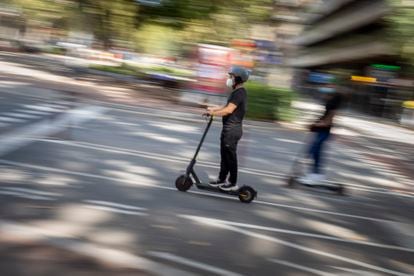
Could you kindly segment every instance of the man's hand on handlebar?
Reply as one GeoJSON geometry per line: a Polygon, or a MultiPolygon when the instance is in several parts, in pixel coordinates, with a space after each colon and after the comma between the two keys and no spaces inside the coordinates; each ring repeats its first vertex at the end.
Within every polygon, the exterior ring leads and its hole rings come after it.
{"type": "Polygon", "coordinates": [[[218,110],[216,109],[218,108],[211,107],[207,107],[206,111],[203,115],[208,117],[213,116],[214,111],[218,110]]]}

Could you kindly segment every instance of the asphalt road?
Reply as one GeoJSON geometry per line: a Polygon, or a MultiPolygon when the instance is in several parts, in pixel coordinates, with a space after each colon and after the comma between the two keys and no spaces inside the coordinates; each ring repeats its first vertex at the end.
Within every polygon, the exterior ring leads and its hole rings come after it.
{"type": "MultiPolygon", "coordinates": [[[[294,159],[303,149],[308,138],[305,132],[271,124],[247,125],[239,147],[240,183],[254,186],[259,196],[252,204],[242,204],[235,197],[198,190],[194,187],[186,193],[175,191],[174,180],[186,167],[197,145],[206,122],[198,115],[165,111],[98,101],[88,101],[76,106],[75,110],[89,108],[87,113],[63,112],[54,119],[28,121],[27,126],[64,125],[64,130],[54,135],[35,135],[3,156],[0,161],[0,256],[0,270],[7,275],[95,275],[347,275],[412,275],[414,271],[413,215],[413,195],[398,191],[402,176],[391,169],[377,164],[367,157],[364,145],[355,144],[354,136],[342,136],[331,141],[327,161],[330,184],[345,184],[347,196],[341,197],[326,191],[302,188],[288,189],[285,185],[294,159]]],[[[51,91],[37,90],[25,97],[24,87],[10,79],[0,81],[1,86],[8,85],[8,92],[0,92],[2,99],[1,114],[35,106],[54,107],[45,104],[50,99],[55,104],[59,101],[46,96],[51,91]]],[[[196,169],[205,180],[215,178],[218,172],[220,123],[214,123],[204,145],[196,169]]],[[[14,125],[0,137],[26,126],[14,125]]],[[[374,146],[368,154],[376,154],[374,146]]]]}

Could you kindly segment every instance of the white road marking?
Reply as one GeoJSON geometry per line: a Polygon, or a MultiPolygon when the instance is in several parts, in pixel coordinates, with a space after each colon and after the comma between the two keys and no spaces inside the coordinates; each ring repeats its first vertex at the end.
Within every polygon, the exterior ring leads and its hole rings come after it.
{"type": "Polygon", "coordinates": [[[85,205],[87,208],[99,210],[112,212],[114,213],[118,213],[130,215],[145,216],[149,215],[148,214],[141,212],[126,210],[119,209],[112,207],[107,206],[91,205],[85,205]]]}
{"type": "Polygon", "coordinates": [[[183,271],[170,266],[155,262],[145,258],[131,254],[131,253],[112,248],[105,247],[91,243],[78,241],[72,238],[68,238],[59,234],[55,231],[50,231],[50,230],[23,224],[6,221],[0,221],[0,235],[1,239],[6,239],[10,237],[13,239],[17,236],[20,240],[37,242],[70,251],[71,252],[92,258],[105,264],[110,264],[118,267],[136,269],[140,271],[147,271],[151,274],[163,276],[194,276],[194,274],[183,271]]]}
{"type": "Polygon", "coordinates": [[[350,269],[351,268],[340,267],[332,266],[332,268],[336,268],[335,269],[347,272],[348,273],[335,273],[335,275],[343,275],[345,276],[354,275],[373,276],[378,276],[378,274],[364,270],[350,269]]]}
{"type": "Polygon", "coordinates": [[[17,118],[5,117],[0,117],[0,121],[4,122],[17,123],[25,122],[27,120],[17,118]]]}
{"type": "Polygon", "coordinates": [[[72,124],[81,123],[85,121],[93,119],[103,113],[104,109],[100,107],[92,106],[71,110],[53,121],[47,120],[42,121],[8,132],[7,134],[0,136],[0,156],[8,153],[31,143],[34,137],[45,136],[64,130],[67,126],[67,124],[72,123],[72,124]]]}
{"type": "MultiPolygon", "coordinates": [[[[27,168],[45,171],[62,173],[66,174],[105,180],[130,184],[138,184],[132,181],[120,180],[119,178],[103,176],[101,175],[86,173],[76,172],[63,169],[54,168],[45,166],[35,165],[19,162],[11,161],[0,159],[0,163],[10,165],[27,168]]],[[[345,217],[358,219],[379,222],[395,222],[388,220],[348,214],[323,210],[297,206],[261,201],[254,201],[253,205],[254,204],[258,204],[271,206],[304,211],[308,213],[318,213],[327,214],[335,216],[345,217]]],[[[197,191],[189,191],[189,193],[201,194],[207,196],[237,200],[236,198],[228,196],[213,193],[197,191]]],[[[163,186],[140,183],[140,186],[145,187],[153,187],[153,188],[176,191],[176,189],[172,187],[163,186]]]]}
{"type": "Polygon", "coordinates": [[[1,189],[5,189],[5,190],[21,192],[31,194],[46,196],[62,196],[62,194],[56,193],[48,192],[37,190],[24,188],[16,187],[0,187],[1,189]]]}
{"type": "Polygon", "coordinates": [[[293,209],[304,211],[310,213],[314,212],[315,213],[320,213],[338,216],[366,220],[370,221],[381,222],[388,221],[383,219],[378,218],[361,216],[359,215],[355,215],[330,211],[323,210],[306,207],[294,206],[293,205],[281,204],[276,203],[257,200],[256,199],[255,203],[271,206],[284,208],[293,209]]]}
{"type": "Polygon", "coordinates": [[[211,275],[210,273],[217,275],[230,276],[241,276],[241,274],[236,273],[226,270],[210,265],[196,261],[186,258],[178,256],[177,255],[165,252],[151,251],[150,250],[147,254],[154,257],[184,265],[194,268],[202,270],[208,272],[210,276],[211,275]]]}
{"type": "Polygon", "coordinates": [[[85,203],[87,203],[101,205],[113,207],[115,207],[132,210],[147,210],[146,208],[129,205],[121,204],[112,202],[95,200],[84,200],[85,203]]]}
{"type": "Polygon", "coordinates": [[[16,112],[23,113],[33,114],[38,115],[46,115],[51,113],[47,111],[32,110],[28,109],[18,109],[20,110],[16,110],[16,112]]]}
{"type": "Polygon", "coordinates": [[[393,245],[377,243],[373,242],[359,240],[338,238],[334,236],[325,235],[299,231],[295,231],[286,229],[270,227],[252,224],[244,223],[240,223],[227,220],[223,220],[211,218],[204,218],[219,223],[239,227],[264,231],[280,233],[288,234],[292,235],[308,237],[326,240],[337,241],[345,243],[349,243],[375,247],[379,248],[395,250],[409,252],[414,252],[414,248],[402,247],[393,245]]]}
{"type": "MultiPolygon", "coordinates": [[[[186,164],[188,164],[188,158],[173,157],[169,155],[155,153],[128,149],[85,142],[62,141],[46,139],[36,139],[39,141],[46,143],[52,143],[75,147],[85,148],[95,150],[115,153],[146,158],[151,159],[186,164]]],[[[341,184],[354,190],[364,191],[372,193],[386,194],[388,195],[409,197],[410,198],[414,198],[414,192],[401,193],[396,191],[390,191],[384,188],[375,188],[363,185],[353,184],[343,182],[329,181],[325,181],[330,185],[334,185],[341,184]]],[[[243,167],[239,167],[239,172],[247,174],[279,179],[286,179],[289,175],[280,173],[243,167]]],[[[205,161],[198,161],[197,165],[208,168],[212,168],[216,169],[220,167],[216,163],[205,161]]]]}
{"type": "Polygon", "coordinates": [[[274,140],[282,142],[297,144],[304,144],[303,142],[290,139],[274,138],[274,140]]]}
{"type": "Polygon", "coordinates": [[[408,276],[408,274],[373,265],[371,264],[338,255],[339,254],[334,254],[304,246],[277,238],[270,236],[246,230],[226,224],[220,223],[213,219],[189,215],[177,215],[180,217],[188,219],[196,222],[201,224],[208,225],[227,230],[247,236],[268,241],[279,244],[302,251],[310,253],[314,255],[318,255],[351,264],[388,274],[399,276],[408,276]]]}
{"type": "Polygon", "coordinates": [[[62,110],[54,108],[53,108],[43,105],[37,105],[23,104],[22,106],[26,107],[24,108],[28,108],[30,109],[43,111],[52,112],[58,112],[62,110]]]}
{"type": "MultiPolygon", "coordinates": [[[[63,141],[46,139],[38,139],[38,141],[49,143],[64,144],[62,145],[84,148],[95,150],[115,153],[146,158],[150,159],[157,160],[188,164],[188,158],[172,157],[169,155],[160,154],[149,152],[128,149],[84,142],[63,141]]],[[[391,195],[396,196],[402,196],[410,198],[414,198],[414,193],[410,192],[402,193],[394,191],[390,191],[382,188],[374,188],[363,185],[353,184],[342,182],[326,181],[328,184],[333,185],[341,184],[355,190],[367,191],[367,192],[391,195]]],[[[267,171],[243,167],[239,167],[239,172],[247,174],[279,179],[285,179],[289,176],[286,174],[278,173],[267,171]]],[[[198,161],[197,164],[204,167],[216,169],[220,167],[216,163],[205,161],[198,161]]]]}
{"type": "Polygon", "coordinates": [[[11,117],[15,118],[26,119],[33,119],[40,118],[40,116],[31,114],[27,114],[15,112],[5,112],[7,113],[2,113],[2,115],[11,117]]]}
{"type": "Polygon", "coordinates": [[[320,270],[314,269],[301,265],[300,265],[290,262],[284,260],[272,259],[267,259],[271,262],[274,263],[279,264],[297,269],[305,272],[310,273],[321,276],[333,276],[336,274],[327,273],[320,270]]]}
{"type": "Polygon", "coordinates": [[[65,109],[67,107],[66,103],[59,104],[53,103],[47,103],[43,105],[51,108],[61,109],[65,109]]]}
{"type": "Polygon", "coordinates": [[[55,200],[55,199],[48,197],[37,195],[33,195],[19,192],[13,191],[4,191],[0,190],[0,194],[3,195],[9,195],[18,197],[23,198],[37,200],[41,200],[50,201],[55,200]]]}

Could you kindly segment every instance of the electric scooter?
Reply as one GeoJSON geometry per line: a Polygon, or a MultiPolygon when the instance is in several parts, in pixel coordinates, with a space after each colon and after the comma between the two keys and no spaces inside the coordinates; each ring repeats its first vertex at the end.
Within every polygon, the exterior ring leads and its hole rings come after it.
{"type": "Polygon", "coordinates": [[[223,193],[234,196],[238,196],[239,200],[244,203],[248,203],[252,202],[257,195],[257,192],[252,187],[245,185],[234,191],[225,191],[217,187],[213,187],[206,183],[202,183],[200,179],[195,172],[194,168],[198,154],[201,148],[207,134],[213,121],[213,116],[208,116],[209,118],[208,122],[202,137],[195,152],[194,156],[187,167],[185,174],[181,175],[177,178],[175,182],[176,188],[180,191],[184,192],[190,189],[193,184],[199,189],[206,190],[213,192],[223,193]]]}
{"type": "Polygon", "coordinates": [[[287,179],[287,187],[294,188],[298,185],[300,185],[312,188],[328,190],[336,193],[339,195],[345,195],[345,187],[341,184],[335,184],[323,183],[323,182],[316,184],[311,185],[301,182],[301,178],[306,175],[306,171],[308,160],[308,155],[307,150],[308,145],[309,144],[305,143],[305,148],[300,151],[295,158],[291,168],[290,173],[287,179]]]}

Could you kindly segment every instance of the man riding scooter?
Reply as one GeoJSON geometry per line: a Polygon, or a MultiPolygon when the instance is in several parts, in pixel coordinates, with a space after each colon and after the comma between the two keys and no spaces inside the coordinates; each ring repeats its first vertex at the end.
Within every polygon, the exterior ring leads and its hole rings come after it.
{"type": "Polygon", "coordinates": [[[300,182],[307,185],[318,185],[326,179],[322,166],[324,148],[326,141],[328,141],[331,135],[331,131],[333,124],[334,118],[338,110],[342,103],[343,97],[338,91],[334,81],[333,81],[320,88],[320,90],[325,100],[325,112],[315,123],[310,126],[310,131],[315,133],[313,141],[309,149],[308,154],[313,158],[313,163],[312,172],[299,179],[300,182]]]}
{"type": "Polygon", "coordinates": [[[220,141],[221,161],[220,172],[217,180],[210,183],[211,186],[220,188],[225,191],[235,191],[239,189],[237,185],[238,162],[237,159],[237,145],[242,136],[242,123],[246,112],[247,100],[247,92],[243,85],[249,78],[249,72],[243,68],[239,67],[232,67],[229,74],[226,85],[233,90],[228,98],[226,106],[215,108],[207,108],[207,114],[213,116],[221,116],[223,124],[220,141]]]}

